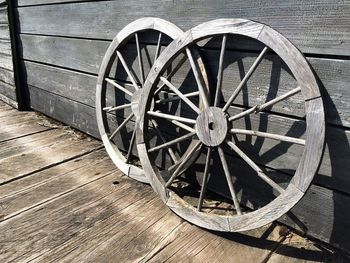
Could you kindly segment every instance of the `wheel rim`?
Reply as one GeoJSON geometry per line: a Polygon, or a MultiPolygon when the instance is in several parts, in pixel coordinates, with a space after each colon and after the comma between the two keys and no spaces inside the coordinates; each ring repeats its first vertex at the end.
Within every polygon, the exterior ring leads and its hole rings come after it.
{"type": "MultiPolygon", "coordinates": [[[[325,125],[323,103],[317,83],[307,62],[301,53],[283,36],[268,26],[248,20],[238,19],[219,19],[202,24],[188,31],[172,42],[159,58],[149,74],[144,86],[144,95],[140,102],[140,118],[137,145],[142,165],[153,188],[167,205],[180,216],[193,223],[205,228],[223,231],[243,231],[259,227],[277,219],[291,209],[302,197],[309,186],[317,170],[321,157],[324,143],[325,125]],[[213,104],[205,103],[205,110],[200,112],[198,119],[177,118],[181,122],[193,125],[196,131],[191,134],[198,137],[197,148],[207,147],[207,157],[209,161],[212,148],[216,149],[220,158],[237,215],[217,215],[197,211],[195,207],[190,205],[172,190],[168,188],[182,173],[173,172],[170,178],[164,179],[160,171],[153,165],[153,161],[149,154],[150,148],[146,137],[148,130],[146,125],[150,119],[156,117],[167,118],[171,117],[149,111],[149,105],[158,82],[163,81],[161,77],[168,65],[184,50],[192,44],[207,38],[222,35],[222,43],[226,43],[226,37],[231,34],[247,37],[256,40],[265,45],[255,62],[232,94],[221,109],[217,108],[218,104],[219,92],[215,92],[213,104]],[[227,137],[223,139],[221,135],[231,131],[236,134],[250,132],[250,135],[261,136],[266,138],[304,145],[304,149],[299,164],[293,177],[286,188],[282,188],[267,176],[259,168],[233,141],[226,142],[227,137]],[[248,109],[239,114],[225,117],[221,113],[227,114],[227,110],[241,90],[244,83],[250,78],[269,49],[271,50],[285,62],[299,85],[287,93],[265,103],[248,109]],[[238,119],[255,112],[260,112],[294,95],[301,92],[304,100],[307,125],[305,135],[305,140],[291,137],[237,129],[236,127],[230,127],[231,123],[238,119]],[[261,208],[248,213],[241,213],[238,201],[227,165],[222,147],[223,143],[227,144],[232,150],[248,164],[265,183],[271,186],[279,195],[273,200],[261,208]],[[220,123],[215,123],[216,119],[220,123]]],[[[201,206],[203,189],[205,194],[207,167],[208,160],[206,162],[197,209],[200,210],[201,206]]],[[[221,89],[222,70],[219,62],[216,91],[221,89]]],[[[225,51],[225,44],[221,44],[220,61],[225,51]]],[[[206,99],[204,93],[198,85],[199,92],[204,102],[206,99]]]]}
{"type": "MultiPolygon", "coordinates": [[[[96,114],[99,132],[107,152],[114,163],[123,173],[139,181],[149,183],[143,171],[139,166],[131,164],[130,160],[136,137],[136,130],[133,128],[131,138],[123,138],[127,152],[126,158],[113,140],[131,121],[135,121],[135,126],[138,118],[138,103],[142,95],[142,87],[146,77],[141,52],[139,37],[140,33],[147,31],[154,31],[158,33],[158,37],[155,55],[153,62],[154,63],[161,52],[162,46],[161,42],[165,35],[171,39],[175,39],[181,35],[183,31],[173,24],[162,19],[150,17],[146,17],[137,20],[129,24],[120,31],[113,40],[106,53],[101,64],[98,77],[96,89],[96,114]],[[135,40],[137,55],[137,59],[139,70],[139,75],[135,74],[125,61],[123,55],[120,51],[131,39],[135,40]],[[124,71],[129,79],[130,84],[134,87],[134,90],[126,88],[115,79],[109,78],[113,67],[118,68],[113,63],[119,63],[120,61],[124,71]],[[108,89],[107,83],[130,97],[128,102],[114,103],[114,105],[107,105],[107,97],[106,93],[108,89]],[[124,117],[113,130],[108,127],[108,113],[113,112],[121,111],[127,109],[131,110],[131,113],[124,117]],[[137,80],[141,80],[139,84],[137,80]]],[[[202,64],[201,58],[197,54],[198,63],[202,64]]],[[[171,152],[171,156],[175,159],[175,154],[171,152]]],[[[159,127],[155,127],[158,132],[159,127]]],[[[206,76],[205,72],[201,73],[206,76]]]]}

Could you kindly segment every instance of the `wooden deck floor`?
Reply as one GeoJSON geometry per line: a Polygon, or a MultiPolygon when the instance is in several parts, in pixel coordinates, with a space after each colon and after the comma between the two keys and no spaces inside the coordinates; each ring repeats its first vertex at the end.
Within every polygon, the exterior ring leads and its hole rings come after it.
{"type": "Polygon", "coordinates": [[[113,165],[100,142],[73,130],[56,123],[34,112],[19,112],[0,102],[0,262],[62,262],[210,262],[319,262],[323,261],[344,262],[346,258],[306,239],[290,232],[284,227],[274,224],[246,233],[219,233],[203,230],[184,221],[171,212],[155,195],[150,186],[136,182],[126,177],[113,165]]]}

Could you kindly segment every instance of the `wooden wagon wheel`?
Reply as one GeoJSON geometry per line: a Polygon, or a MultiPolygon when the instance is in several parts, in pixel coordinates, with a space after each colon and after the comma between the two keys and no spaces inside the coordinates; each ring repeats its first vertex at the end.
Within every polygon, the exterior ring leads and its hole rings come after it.
{"type": "MultiPolygon", "coordinates": [[[[102,61],[99,72],[96,89],[96,113],[99,132],[105,147],[110,157],[118,168],[125,174],[141,182],[148,182],[141,168],[131,163],[131,159],[136,137],[136,133],[134,127],[137,122],[138,116],[138,106],[146,74],[144,59],[142,55],[142,50],[140,36],[143,33],[155,33],[157,43],[153,61],[153,64],[162,51],[162,46],[166,45],[166,38],[175,39],[181,35],[183,31],[175,25],[162,19],[150,17],[146,17],[137,20],[129,24],[118,33],[109,47],[102,61]],[[136,54],[137,62],[136,70],[128,64],[123,54],[123,48],[134,41],[134,53],[136,54]],[[117,136],[121,136],[121,133],[127,126],[131,126],[129,128],[131,136],[122,136],[123,144],[127,153],[125,157],[114,141],[117,136]],[[119,123],[116,127],[110,127],[108,120],[113,113],[121,119],[119,123]],[[125,74],[127,80],[120,80],[112,74],[114,70],[117,76],[119,71],[125,74]],[[119,92],[119,95],[112,94],[117,97],[112,99],[107,96],[108,90],[119,92]],[[134,73],[138,70],[138,74],[134,73]]],[[[153,121],[151,126],[161,135],[157,122],[153,121]]],[[[202,62],[197,50],[193,50],[196,55],[196,60],[201,66],[202,62]]],[[[174,161],[178,161],[173,151],[169,149],[169,153],[174,161]]],[[[176,94],[169,92],[164,92],[172,95],[172,99],[176,100],[176,94]]],[[[150,60],[152,64],[152,59],[146,54],[146,59],[150,60]]],[[[203,77],[207,74],[202,71],[203,77]]]]}
{"type": "MultiPolygon", "coordinates": [[[[309,186],[318,168],[324,144],[325,130],[325,121],[322,98],[314,76],[305,58],[286,38],[268,26],[252,21],[240,19],[218,19],[200,25],[186,32],[179,38],[173,41],[157,60],[146,80],[144,87],[144,92],[139,107],[140,118],[137,136],[137,145],[142,165],[153,188],[167,205],[177,214],[187,220],[199,226],[213,230],[228,231],[243,231],[256,228],[271,222],[277,219],[291,209],[302,197],[309,186]],[[198,91],[205,106],[203,110],[199,110],[195,105],[189,105],[197,114],[197,118],[188,118],[183,111],[176,116],[161,112],[152,110],[151,104],[158,82],[164,82],[168,87],[173,85],[162,77],[168,66],[180,53],[187,52],[191,61],[189,47],[193,44],[212,37],[222,37],[222,41],[217,74],[217,80],[213,88],[215,95],[211,96],[204,91],[200,78],[200,72],[193,67],[197,85],[198,91]],[[230,115],[228,109],[241,91],[245,84],[254,73],[260,63],[269,50],[275,54],[284,61],[295,78],[297,85],[288,92],[266,102],[247,109],[235,115],[230,115]],[[270,178],[245,152],[240,149],[232,138],[232,134],[244,134],[261,137],[265,139],[303,145],[304,149],[295,173],[287,185],[283,187],[270,178]],[[184,200],[183,196],[178,194],[176,181],[181,177],[181,167],[186,161],[190,153],[185,154],[185,158],[171,171],[169,177],[164,178],[164,172],[159,170],[155,165],[150,153],[163,147],[169,147],[173,143],[199,138],[195,146],[198,149],[202,149],[206,156],[203,178],[198,196],[198,203],[194,205],[184,200]],[[258,113],[265,110],[282,101],[293,96],[300,92],[305,105],[306,124],[305,139],[257,131],[239,129],[234,124],[236,120],[254,113],[258,113]],[[223,59],[225,55],[226,41],[230,35],[245,37],[263,44],[263,49],[232,94],[223,103],[219,103],[223,72],[223,59]],[[256,209],[243,211],[231,175],[235,173],[229,169],[224,149],[229,149],[232,153],[245,161],[256,173],[256,179],[269,186],[276,195],[271,201],[256,209]],[[226,182],[233,201],[234,213],[224,215],[209,213],[202,210],[203,199],[207,188],[209,165],[213,151],[217,151],[218,163],[224,172],[226,182]],[[155,118],[163,118],[169,120],[175,120],[184,125],[190,126],[188,134],[164,144],[154,146],[150,146],[147,139],[148,130],[148,122],[155,118]]],[[[186,102],[183,94],[181,98],[186,102]]]]}

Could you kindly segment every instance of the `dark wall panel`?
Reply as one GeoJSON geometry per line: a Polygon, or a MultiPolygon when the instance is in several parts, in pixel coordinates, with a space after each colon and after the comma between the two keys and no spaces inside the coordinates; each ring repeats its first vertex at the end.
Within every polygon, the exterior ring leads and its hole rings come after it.
{"type": "Polygon", "coordinates": [[[14,107],[18,108],[17,98],[14,77],[14,69],[13,64],[11,44],[9,27],[8,18],[8,10],[7,6],[5,2],[1,3],[0,0],[0,100],[4,101],[14,107]]]}
{"type": "Polygon", "coordinates": [[[267,1],[263,2],[251,0],[245,1],[218,1],[214,0],[206,1],[204,5],[202,1],[190,1],[186,2],[155,0],[145,2],[134,0],[128,1],[111,1],[75,3],[60,5],[47,5],[19,8],[20,33],[25,33],[55,35],[105,39],[112,39],[117,31],[130,22],[144,16],[155,16],[170,20],[186,31],[197,24],[213,19],[222,18],[246,18],[259,21],[268,24],[282,33],[300,48],[303,52],[310,53],[345,55],[350,55],[350,4],[346,1],[338,2],[330,1],[314,2],[306,1],[267,1]]]}

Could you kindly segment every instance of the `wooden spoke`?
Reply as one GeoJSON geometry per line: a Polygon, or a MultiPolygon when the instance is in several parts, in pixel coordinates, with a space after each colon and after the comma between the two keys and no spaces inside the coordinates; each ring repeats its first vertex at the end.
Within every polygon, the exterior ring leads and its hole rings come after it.
{"type": "Polygon", "coordinates": [[[256,131],[252,130],[236,129],[231,129],[230,132],[234,134],[240,134],[249,135],[267,138],[275,140],[287,142],[301,145],[305,145],[305,140],[303,139],[286,136],[264,132],[256,131]]]}
{"type": "Polygon", "coordinates": [[[116,51],[117,55],[123,66],[134,87],[137,91],[139,89],[138,85],[135,80],[133,76],[124,59],[122,55],[119,51],[116,51]]]}
{"type": "Polygon", "coordinates": [[[179,176],[181,171],[184,166],[188,161],[197,149],[198,150],[202,145],[202,144],[199,140],[194,146],[187,154],[181,162],[177,167],[176,169],[168,181],[165,185],[165,187],[169,187],[175,179],[179,176]]]}
{"type": "Polygon", "coordinates": [[[197,209],[199,211],[201,211],[204,198],[208,181],[209,180],[208,176],[209,172],[209,168],[211,157],[212,150],[209,146],[207,149],[207,153],[205,165],[204,171],[201,188],[200,195],[198,202],[197,209]]]}
{"type": "Polygon", "coordinates": [[[166,142],[161,145],[159,145],[149,149],[148,152],[153,152],[170,146],[175,144],[189,139],[193,137],[196,133],[194,132],[187,134],[170,141],[166,142]]]}
{"type": "Polygon", "coordinates": [[[160,53],[161,47],[161,42],[162,34],[163,33],[159,32],[158,40],[157,42],[157,46],[155,54],[154,63],[158,57],[160,53]]]}
{"type": "Polygon", "coordinates": [[[254,112],[257,113],[267,108],[272,106],[277,103],[283,100],[296,94],[301,91],[300,87],[298,87],[289,92],[265,103],[259,106],[260,105],[255,105],[255,106],[240,113],[230,117],[229,120],[229,121],[233,121],[241,118],[254,112]]]}
{"type": "MultiPolygon", "coordinates": [[[[164,142],[162,143],[166,143],[166,141],[159,128],[159,127],[158,123],[154,120],[151,120],[152,124],[156,131],[158,135],[161,139],[164,142]]],[[[168,147],[167,149],[170,156],[174,163],[178,162],[177,161],[177,159],[175,154],[172,149],[173,148],[168,147]]]]}
{"type": "Polygon", "coordinates": [[[216,90],[214,103],[214,107],[217,107],[219,100],[220,93],[221,89],[223,72],[223,64],[225,51],[226,47],[227,35],[223,35],[222,43],[221,48],[219,62],[217,77],[216,90]]]}
{"type": "Polygon", "coordinates": [[[191,101],[172,84],[166,79],[164,77],[160,77],[160,78],[163,82],[166,85],[175,93],[191,108],[197,113],[199,114],[202,111],[191,101]]]}
{"type": "Polygon", "coordinates": [[[171,120],[175,120],[180,122],[192,124],[196,124],[196,120],[191,119],[183,117],[177,116],[172,115],[163,113],[156,111],[157,112],[151,111],[149,111],[146,113],[152,116],[166,119],[171,120]]]}
{"type": "Polygon", "coordinates": [[[117,111],[127,108],[131,107],[131,103],[127,103],[129,104],[126,104],[118,106],[113,107],[109,106],[110,107],[105,107],[102,109],[108,112],[117,111]]]}
{"type": "Polygon", "coordinates": [[[235,208],[238,214],[240,215],[242,214],[239,202],[234,188],[231,176],[224,153],[221,147],[218,147],[218,151],[219,155],[224,171],[225,175],[229,188],[235,208]]]}
{"type": "Polygon", "coordinates": [[[127,89],[123,87],[119,84],[113,80],[109,79],[110,78],[105,78],[106,81],[118,89],[130,96],[131,96],[134,94],[128,90],[127,89]]]}
{"type": "MultiPolygon", "coordinates": [[[[175,68],[173,69],[172,70],[166,78],[167,80],[171,79],[171,77],[175,75],[175,74],[184,63],[187,59],[187,57],[185,56],[183,56],[175,68]]],[[[156,95],[164,88],[165,84],[164,82],[155,92],[154,95],[156,95]]]]}
{"type": "Polygon", "coordinates": [[[267,52],[268,51],[268,47],[265,47],[255,61],[240,83],[231,96],[228,100],[223,108],[223,111],[227,111],[227,110],[230,106],[234,100],[236,98],[243,87],[247,82],[250,78],[260,63],[267,52]]]}
{"type": "Polygon", "coordinates": [[[256,112],[258,112],[262,111],[267,108],[271,107],[275,104],[292,96],[300,92],[302,88],[298,87],[284,94],[269,101],[259,106],[257,106],[256,112]]]}
{"type": "Polygon", "coordinates": [[[256,111],[257,106],[255,106],[242,112],[233,116],[229,117],[228,121],[229,120],[230,121],[234,121],[243,117],[252,113],[256,111]]]}
{"type": "Polygon", "coordinates": [[[132,135],[130,143],[127,154],[126,163],[129,163],[131,155],[132,155],[132,150],[134,146],[136,134],[136,127],[135,127],[133,132],[132,135]]]}
{"type": "MultiPolygon", "coordinates": [[[[179,100],[182,99],[178,96],[174,96],[172,97],[167,98],[163,99],[160,99],[155,102],[158,104],[164,104],[168,102],[179,100]]],[[[199,92],[197,91],[195,92],[194,92],[183,94],[183,96],[188,97],[186,98],[197,96],[199,95],[199,92]]],[[[174,94],[169,94],[172,95],[174,94]]]]}
{"type": "Polygon", "coordinates": [[[253,170],[255,170],[258,176],[267,183],[274,189],[280,193],[283,193],[285,190],[271,179],[260,169],[260,167],[255,164],[247,155],[232,142],[231,141],[227,141],[227,143],[230,147],[232,149],[250,166],[253,170]]]}
{"type": "Polygon", "coordinates": [[[190,132],[196,132],[194,128],[191,128],[191,127],[180,122],[175,120],[171,120],[172,123],[181,128],[190,132]]]}
{"type": "Polygon", "coordinates": [[[189,59],[193,72],[196,80],[199,92],[205,108],[207,108],[210,106],[209,103],[207,96],[207,95],[203,86],[203,82],[199,73],[198,69],[197,64],[194,59],[191,52],[190,48],[187,47],[186,50],[187,55],[189,59]]]}
{"type": "Polygon", "coordinates": [[[109,140],[112,140],[121,129],[133,118],[134,114],[132,112],[118,127],[112,134],[109,138],[109,140]]]}
{"type": "Polygon", "coordinates": [[[142,57],[140,46],[140,44],[139,40],[138,33],[135,33],[135,37],[137,52],[139,66],[141,81],[142,85],[143,84],[145,79],[144,77],[144,73],[142,57]]]}

